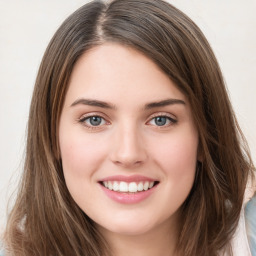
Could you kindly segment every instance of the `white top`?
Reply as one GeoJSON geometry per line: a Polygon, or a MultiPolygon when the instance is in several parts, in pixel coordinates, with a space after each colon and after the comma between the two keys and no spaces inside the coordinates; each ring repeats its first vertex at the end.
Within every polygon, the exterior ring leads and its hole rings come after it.
{"type": "MultiPolygon", "coordinates": [[[[239,223],[233,238],[231,242],[233,252],[233,256],[256,256],[256,184],[248,184],[245,194],[243,206],[240,217],[239,223]]],[[[221,255],[229,256],[228,252],[221,255]]]]}

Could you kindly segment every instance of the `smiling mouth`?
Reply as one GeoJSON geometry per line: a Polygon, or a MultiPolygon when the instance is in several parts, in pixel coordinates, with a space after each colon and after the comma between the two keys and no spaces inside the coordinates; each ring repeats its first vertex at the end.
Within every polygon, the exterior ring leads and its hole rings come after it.
{"type": "Polygon", "coordinates": [[[155,186],[160,182],[156,181],[147,181],[133,182],[115,181],[104,181],[100,182],[100,184],[109,190],[122,193],[136,193],[145,191],[149,190],[155,186]]]}

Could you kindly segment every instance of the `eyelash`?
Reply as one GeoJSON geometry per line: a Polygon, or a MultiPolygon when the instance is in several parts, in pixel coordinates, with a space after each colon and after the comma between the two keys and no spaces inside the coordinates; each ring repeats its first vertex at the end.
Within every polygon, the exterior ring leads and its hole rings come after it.
{"type": "Polygon", "coordinates": [[[176,119],[175,119],[168,114],[166,113],[158,113],[154,114],[154,115],[150,117],[149,121],[147,121],[147,124],[152,121],[155,120],[160,117],[162,118],[166,118],[169,122],[166,126],[166,124],[161,125],[157,126],[159,125],[153,125],[155,126],[159,129],[163,129],[173,125],[177,124],[178,120],[176,119]]]}
{"type": "Polygon", "coordinates": [[[108,126],[109,122],[107,122],[105,117],[100,114],[92,113],[93,114],[89,114],[81,117],[78,121],[80,123],[86,127],[88,129],[92,129],[90,130],[96,129],[100,129],[103,125],[107,124],[108,126]],[[86,123],[87,120],[91,120],[89,119],[95,117],[101,118],[101,123],[103,119],[105,123],[102,125],[92,125],[92,124],[90,125],[86,123]]]}
{"type": "MultiPolygon", "coordinates": [[[[86,115],[77,120],[79,121],[78,122],[82,124],[88,129],[98,129],[102,128],[102,126],[108,125],[111,123],[107,121],[106,122],[106,118],[100,114],[95,114],[91,113],[93,114],[86,115]],[[101,123],[103,119],[104,123],[105,122],[104,124],[94,125],[90,124],[92,125],[86,123],[87,120],[90,120],[90,118],[95,118],[93,117],[101,118],[101,123]]],[[[164,123],[163,125],[154,125],[150,124],[153,126],[155,126],[159,129],[162,129],[168,127],[172,125],[175,125],[178,121],[169,115],[165,113],[157,113],[150,117],[149,121],[146,122],[146,124],[148,124],[152,121],[157,119],[155,118],[163,117],[161,118],[166,118],[169,122],[168,124],[164,123]]]]}

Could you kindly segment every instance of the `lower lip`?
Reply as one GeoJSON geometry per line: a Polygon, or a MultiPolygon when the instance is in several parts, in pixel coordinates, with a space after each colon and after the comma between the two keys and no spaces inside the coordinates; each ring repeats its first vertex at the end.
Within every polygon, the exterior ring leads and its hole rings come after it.
{"type": "Polygon", "coordinates": [[[150,189],[146,191],[137,192],[137,193],[122,192],[118,192],[111,190],[108,189],[101,185],[100,185],[102,189],[108,197],[115,201],[119,203],[126,204],[135,204],[143,201],[149,197],[155,190],[158,185],[156,185],[150,189]]]}

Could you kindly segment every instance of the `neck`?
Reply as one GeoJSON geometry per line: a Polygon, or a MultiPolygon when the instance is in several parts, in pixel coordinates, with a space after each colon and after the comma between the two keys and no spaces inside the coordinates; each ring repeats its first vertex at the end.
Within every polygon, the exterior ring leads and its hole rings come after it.
{"type": "Polygon", "coordinates": [[[138,256],[145,256],[143,255],[152,256],[158,255],[173,256],[178,256],[178,254],[175,249],[176,249],[176,245],[178,233],[178,222],[176,218],[176,221],[169,221],[162,223],[152,230],[146,232],[142,234],[135,234],[130,235],[110,232],[111,231],[100,228],[100,232],[102,233],[110,247],[111,251],[113,252],[113,256],[131,256],[129,255],[138,256]]]}

